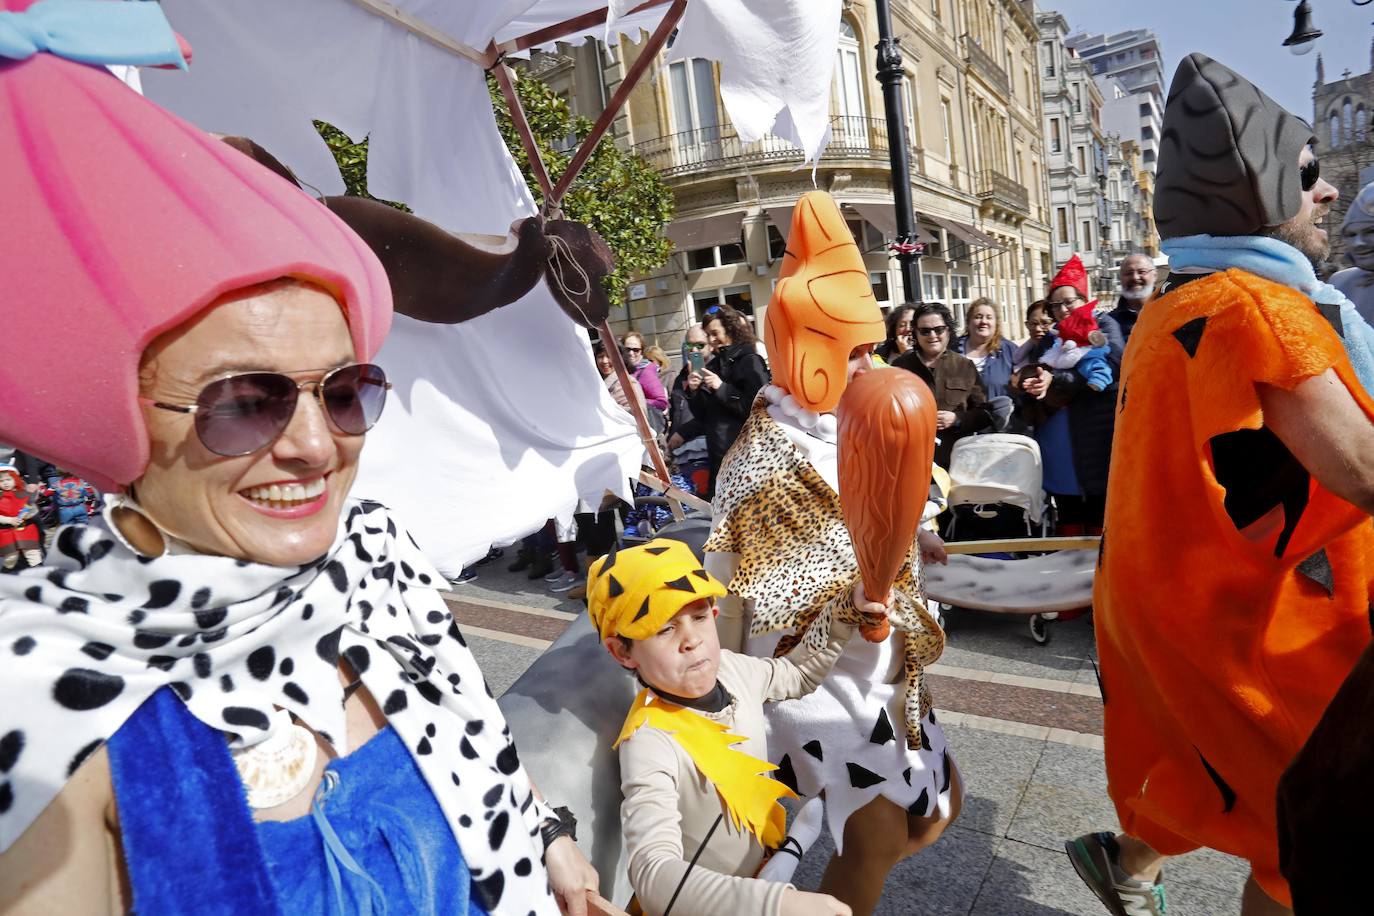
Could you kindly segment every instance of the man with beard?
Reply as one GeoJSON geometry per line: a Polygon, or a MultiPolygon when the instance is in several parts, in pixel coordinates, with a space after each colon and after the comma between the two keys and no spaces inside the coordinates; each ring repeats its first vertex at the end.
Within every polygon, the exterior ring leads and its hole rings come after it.
{"type": "Polygon", "coordinates": [[[1156,270],[1153,260],[1146,254],[1137,252],[1129,255],[1120,262],[1119,275],[1122,290],[1117,305],[1108,315],[1120,326],[1124,342],[1128,343],[1142,308],[1154,291],[1156,276],[1156,270]]]}
{"type": "Polygon", "coordinates": [[[1107,785],[1125,833],[1092,833],[1065,844],[1078,873],[1113,914],[1163,914],[1162,859],[1206,846],[1246,859],[1252,867],[1241,902],[1244,916],[1291,913],[1291,890],[1280,871],[1276,795],[1279,777],[1307,738],[1370,639],[1369,603],[1374,567],[1374,402],[1366,392],[1374,381],[1369,329],[1342,293],[1317,279],[1312,267],[1329,253],[1326,232],[1318,225],[1338,196],[1321,177],[1310,128],[1236,73],[1199,53],[1183,59],[1172,84],[1164,118],[1155,202],[1157,222],[1173,272],[1136,326],[1124,363],[1104,534],[1093,600],[1104,703],[1107,785]]]}
{"type": "Polygon", "coordinates": [[[1363,187],[1348,209],[1341,230],[1347,245],[1347,251],[1355,266],[1338,271],[1330,280],[1333,285],[1352,300],[1360,314],[1367,322],[1374,318],[1374,181],[1363,187]]]}

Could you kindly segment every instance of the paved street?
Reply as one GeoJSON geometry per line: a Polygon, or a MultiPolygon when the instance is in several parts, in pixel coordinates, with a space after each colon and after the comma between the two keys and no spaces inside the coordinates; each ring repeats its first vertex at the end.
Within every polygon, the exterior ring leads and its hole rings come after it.
{"type": "MultiPolygon", "coordinates": [[[[963,774],[967,793],[961,818],[934,847],[900,865],[889,878],[879,916],[1050,916],[1055,913],[1100,916],[1106,911],[1077,879],[1062,849],[1062,840],[1091,830],[1115,828],[1116,820],[1106,794],[1103,768],[1101,704],[1090,656],[1094,639],[1087,618],[1051,625],[1052,641],[1044,647],[1032,643],[1023,619],[963,613],[950,621],[949,644],[930,680],[941,722],[963,774]]],[[[494,691],[500,696],[584,606],[548,593],[543,583],[505,572],[508,557],[478,568],[478,580],[454,588],[449,601],[494,691]]],[[[1247,869],[1237,859],[1201,851],[1175,861],[1165,870],[1172,914],[1183,916],[1233,916],[1247,869]]],[[[816,887],[832,846],[824,835],[801,865],[796,880],[805,890],[816,887]]]]}

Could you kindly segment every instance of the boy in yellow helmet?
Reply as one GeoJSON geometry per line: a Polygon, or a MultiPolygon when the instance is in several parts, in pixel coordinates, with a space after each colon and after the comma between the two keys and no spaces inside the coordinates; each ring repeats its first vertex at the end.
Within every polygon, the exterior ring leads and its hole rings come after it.
{"type": "MultiPolygon", "coordinates": [[[[623,796],[621,820],[629,861],[629,878],[644,914],[661,916],[671,904],[673,916],[716,916],[726,913],[783,916],[848,916],[851,909],[828,895],[799,892],[790,885],[754,878],[769,852],[785,840],[785,813],[777,799],[797,796],[786,785],[769,775],[776,767],[767,762],[763,702],[801,697],[815,689],[847,644],[851,628],[835,622],[829,643],[800,666],[785,658],[760,659],[721,650],[715,624],[715,599],[726,594],[725,586],[705,571],[687,544],[664,538],[604,556],[591,566],[588,580],[589,615],[607,649],[622,666],[634,672],[644,687],[632,705],[618,741],[623,796]]],[[[852,598],[866,613],[884,613],[885,606],[867,601],[860,585],[852,598]]]]}

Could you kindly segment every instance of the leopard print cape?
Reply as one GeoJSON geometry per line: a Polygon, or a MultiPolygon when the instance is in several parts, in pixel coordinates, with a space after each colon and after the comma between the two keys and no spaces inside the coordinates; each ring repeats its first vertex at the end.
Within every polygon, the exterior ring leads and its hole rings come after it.
{"type": "MultiPolygon", "coordinates": [[[[704,548],[707,552],[736,553],[741,560],[728,588],[754,604],[749,637],[787,630],[774,652],[780,657],[800,644],[815,652],[827,644],[833,620],[858,626],[862,622],[848,597],[859,577],[858,562],[844,521],[839,497],[767,412],[766,402],[760,397],[723,462],[716,481],[715,528],[704,548]]],[[[907,747],[914,750],[926,745],[920,724],[932,705],[923,670],[939,658],[944,648],[944,633],[923,602],[924,589],[918,552],[913,542],[894,585],[895,606],[890,618],[893,629],[903,634],[903,662],[906,685],[905,710],[907,747]]]]}

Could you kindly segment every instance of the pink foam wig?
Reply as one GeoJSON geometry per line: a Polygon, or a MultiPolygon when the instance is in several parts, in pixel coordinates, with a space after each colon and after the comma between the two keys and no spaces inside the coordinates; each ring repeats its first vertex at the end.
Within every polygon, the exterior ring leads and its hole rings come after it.
{"type": "Polygon", "coordinates": [[[66,468],[108,491],[137,480],[149,460],[148,434],[137,393],[140,355],[156,336],[183,323],[225,293],[281,277],[303,278],[326,288],[342,305],[360,361],[373,358],[389,327],[392,310],[388,280],[371,250],[323,205],[237,151],[143,98],[103,70],[41,53],[21,62],[0,62],[0,297],[6,343],[0,365],[0,439],[66,468]]]}

